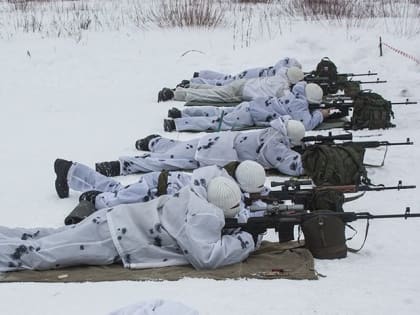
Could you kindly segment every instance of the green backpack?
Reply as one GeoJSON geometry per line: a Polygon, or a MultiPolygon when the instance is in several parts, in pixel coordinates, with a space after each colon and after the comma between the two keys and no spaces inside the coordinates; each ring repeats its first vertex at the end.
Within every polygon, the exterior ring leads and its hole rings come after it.
{"type": "Polygon", "coordinates": [[[320,77],[326,77],[331,81],[336,81],[337,79],[337,74],[338,74],[336,65],[327,57],[325,57],[321,59],[321,60],[317,65],[315,72],[316,75],[320,77]]]}
{"type": "Polygon", "coordinates": [[[372,129],[385,129],[396,126],[389,121],[394,117],[391,103],[378,94],[368,91],[361,91],[354,99],[354,104],[353,113],[351,121],[351,129],[356,130],[365,128],[372,129]]]}
{"type": "Polygon", "coordinates": [[[302,156],[302,161],[305,172],[313,181],[317,186],[326,185],[356,185],[361,182],[365,183],[369,183],[366,169],[363,164],[365,149],[359,145],[352,143],[351,144],[339,145],[329,145],[323,144],[309,146],[304,152],[302,156]]]}
{"type": "Polygon", "coordinates": [[[345,80],[341,85],[341,89],[344,90],[344,95],[353,98],[357,96],[360,92],[361,90],[360,86],[360,82],[356,81],[351,81],[345,80]]]}
{"type": "Polygon", "coordinates": [[[343,205],[345,201],[344,193],[340,191],[332,189],[318,189],[320,190],[315,190],[311,197],[306,200],[305,205],[305,209],[312,211],[328,209],[335,212],[343,212],[343,205]]]}
{"type": "Polygon", "coordinates": [[[328,80],[328,84],[322,84],[320,85],[323,90],[324,94],[333,94],[337,93],[340,88],[338,80],[339,80],[338,76],[337,67],[328,57],[324,57],[317,65],[316,70],[312,72],[312,75],[316,77],[325,78],[328,80]]]}
{"type": "Polygon", "coordinates": [[[327,259],[346,258],[348,249],[346,245],[345,229],[346,225],[342,219],[333,215],[333,212],[329,210],[319,210],[311,213],[304,221],[301,226],[305,239],[305,246],[312,253],[313,257],[320,259],[327,259]]]}

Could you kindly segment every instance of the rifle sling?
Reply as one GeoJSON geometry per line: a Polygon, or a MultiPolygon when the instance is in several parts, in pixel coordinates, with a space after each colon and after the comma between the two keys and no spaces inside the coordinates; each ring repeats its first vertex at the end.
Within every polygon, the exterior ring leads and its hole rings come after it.
{"type": "Polygon", "coordinates": [[[358,199],[363,196],[366,192],[365,190],[364,192],[362,192],[355,196],[349,197],[345,197],[344,199],[344,203],[353,201],[358,199]]]}
{"type": "Polygon", "coordinates": [[[169,172],[166,170],[164,170],[159,174],[158,179],[157,195],[160,196],[167,194],[167,189],[169,172]]]}
{"type": "MultiPolygon", "coordinates": [[[[367,237],[369,229],[370,223],[369,219],[367,219],[367,221],[366,226],[364,239],[362,244],[360,248],[359,249],[355,249],[348,247],[348,251],[353,253],[357,253],[358,252],[364,247],[367,237]]],[[[357,232],[351,225],[347,224],[345,225],[347,226],[351,229],[357,233],[357,232]]],[[[351,240],[356,234],[353,235],[353,236],[347,239],[347,240],[351,240]]]]}

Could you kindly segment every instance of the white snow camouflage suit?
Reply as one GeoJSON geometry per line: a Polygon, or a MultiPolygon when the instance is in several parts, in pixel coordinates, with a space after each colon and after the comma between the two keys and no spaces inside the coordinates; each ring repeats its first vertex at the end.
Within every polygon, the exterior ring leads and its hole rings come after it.
{"type": "Polygon", "coordinates": [[[254,249],[254,240],[248,232],[239,231],[229,235],[222,235],[221,231],[224,225],[224,215],[221,209],[207,202],[195,186],[186,186],[173,196],[165,195],[148,202],[120,205],[113,208],[105,208],[97,211],[78,224],[56,228],[34,228],[30,229],[0,227],[0,272],[29,269],[44,270],[76,265],[105,265],[122,261],[125,268],[147,268],[191,264],[198,269],[210,269],[243,261],[254,249]]]}
{"type": "Polygon", "coordinates": [[[280,72],[280,69],[284,68],[297,67],[301,69],[302,67],[300,63],[296,59],[287,57],[279,60],[274,66],[264,67],[259,67],[247,69],[242,71],[236,75],[227,74],[209,70],[202,70],[198,72],[198,77],[191,78],[190,82],[194,84],[203,84],[220,86],[228,84],[235,80],[242,79],[246,79],[270,76],[274,76],[280,72]]]}
{"type": "Polygon", "coordinates": [[[136,156],[124,156],[119,158],[121,169],[121,175],[166,170],[188,170],[195,169],[201,166],[216,165],[223,166],[230,162],[235,161],[253,160],[259,163],[266,169],[276,169],[282,173],[293,176],[302,175],[303,169],[300,154],[290,149],[290,140],[287,136],[285,124],[291,116],[282,116],[270,122],[270,128],[247,132],[233,132],[229,131],[209,134],[198,138],[182,141],[159,137],[152,139],[149,144],[150,152],[136,156]]]}
{"type": "Polygon", "coordinates": [[[290,83],[286,73],[288,68],[283,68],[278,71],[276,76],[261,77],[235,80],[223,86],[218,86],[202,84],[190,84],[190,88],[177,87],[174,92],[174,100],[179,101],[219,102],[236,102],[249,101],[259,97],[280,97],[290,90],[290,83]]]}
{"type": "Polygon", "coordinates": [[[249,102],[244,102],[234,107],[225,107],[205,106],[187,107],[182,110],[182,118],[175,118],[174,120],[177,131],[185,131],[232,130],[255,126],[264,127],[268,127],[271,121],[281,116],[288,115],[294,120],[300,120],[304,125],[306,130],[311,130],[323,122],[323,116],[320,110],[310,111],[305,92],[306,82],[299,82],[293,87],[292,92],[282,97],[257,98],[249,102]],[[219,122],[222,118],[222,123],[219,122]]]}

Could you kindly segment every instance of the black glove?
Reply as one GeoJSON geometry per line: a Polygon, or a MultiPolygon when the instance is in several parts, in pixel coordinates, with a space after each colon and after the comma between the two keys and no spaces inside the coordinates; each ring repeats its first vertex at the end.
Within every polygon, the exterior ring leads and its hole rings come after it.
{"type": "Polygon", "coordinates": [[[190,86],[190,81],[188,80],[182,80],[181,83],[180,83],[175,87],[189,88],[190,86]]]}
{"type": "Polygon", "coordinates": [[[323,121],[328,122],[328,120],[341,119],[339,118],[347,117],[347,114],[342,112],[336,112],[331,114],[323,121]]]}
{"type": "Polygon", "coordinates": [[[158,94],[158,102],[170,100],[174,97],[174,93],[171,89],[167,88],[163,88],[158,94]]]}
{"type": "Polygon", "coordinates": [[[81,194],[79,198],[79,202],[82,201],[88,201],[95,205],[95,200],[96,196],[102,193],[101,191],[91,190],[92,191],[87,191],[81,194]]]}

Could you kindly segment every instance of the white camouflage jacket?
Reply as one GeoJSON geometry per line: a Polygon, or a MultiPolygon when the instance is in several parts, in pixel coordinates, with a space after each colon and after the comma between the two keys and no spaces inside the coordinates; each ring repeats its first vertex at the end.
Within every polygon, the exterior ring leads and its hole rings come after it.
{"type": "Polygon", "coordinates": [[[231,235],[222,235],[221,231],[225,223],[223,211],[219,208],[209,203],[198,194],[192,186],[187,186],[172,196],[165,195],[146,203],[141,203],[121,205],[109,210],[107,214],[107,218],[113,241],[126,268],[149,268],[189,264],[193,265],[197,269],[212,269],[243,261],[254,249],[253,237],[247,232],[240,231],[231,235]]]}

